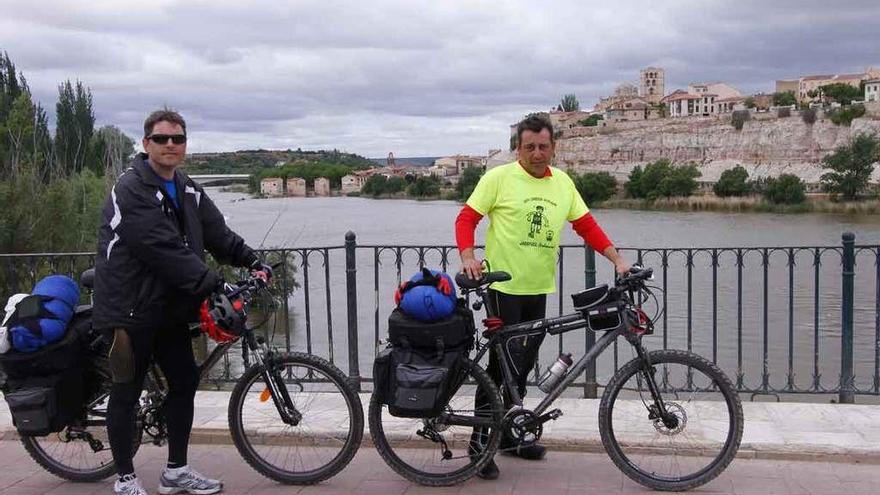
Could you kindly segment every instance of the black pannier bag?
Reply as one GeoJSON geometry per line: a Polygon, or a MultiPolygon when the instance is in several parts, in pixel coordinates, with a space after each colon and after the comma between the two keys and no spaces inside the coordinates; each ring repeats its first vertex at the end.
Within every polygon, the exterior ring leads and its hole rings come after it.
{"type": "Polygon", "coordinates": [[[475,328],[472,314],[462,300],[451,318],[442,321],[426,323],[408,317],[396,308],[389,318],[389,346],[379,353],[374,364],[374,386],[380,402],[388,405],[391,416],[419,418],[434,417],[440,413],[451,395],[460,384],[462,375],[462,364],[473,344],[475,328]]]}
{"type": "Polygon", "coordinates": [[[85,400],[86,334],[91,327],[88,312],[83,312],[74,316],[61,340],[48,345],[32,353],[22,353],[12,350],[0,356],[0,366],[7,378],[3,387],[4,397],[9,406],[14,424],[21,435],[40,436],[59,431],[83,413],[85,400]]]}
{"type": "Polygon", "coordinates": [[[620,300],[609,288],[607,284],[603,284],[572,295],[573,304],[576,310],[580,311],[587,321],[589,329],[595,332],[615,330],[623,324],[623,306],[620,300]]]}

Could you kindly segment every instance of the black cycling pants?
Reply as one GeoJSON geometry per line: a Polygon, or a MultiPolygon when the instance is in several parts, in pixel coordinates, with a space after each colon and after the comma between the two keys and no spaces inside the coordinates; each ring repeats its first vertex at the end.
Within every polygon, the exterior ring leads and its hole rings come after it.
{"type": "MultiPolygon", "coordinates": [[[[488,303],[494,314],[500,317],[506,325],[544,318],[546,314],[546,294],[532,295],[511,295],[490,289],[487,294],[488,303]]],[[[529,372],[533,370],[538,357],[538,352],[546,334],[544,331],[536,334],[515,338],[503,343],[506,352],[510,358],[511,370],[514,376],[520,397],[524,399],[529,372]]],[[[489,349],[489,362],[487,371],[495,384],[501,386],[503,374],[499,355],[495,347],[489,349]]],[[[475,399],[475,407],[476,411],[489,406],[489,401],[484,390],[478,387],[475,399]]],[[[504,406],[507,410],[513,405],[506,388],[503,393],[504,406]]]]}
{"type": "Polygon", "coordinates": [[[163,406],[168,436],[168,463],[178,466],[186,465],[188,445],[193,420],[194,398],[200,379],[199,371],[194,358],[188,326],[181,324],[155,330],[140,329],[136,330],[117,329],[112,332],[112,345],[108,355],[113,381],[109,398],[107,423],[110,445],[117,471],[120,476],[134,472],[132,461],[132,445],[134,438],[135,415],[147,371],[154,359],[159,366],[168,384],[168,393],[163,406]]]}

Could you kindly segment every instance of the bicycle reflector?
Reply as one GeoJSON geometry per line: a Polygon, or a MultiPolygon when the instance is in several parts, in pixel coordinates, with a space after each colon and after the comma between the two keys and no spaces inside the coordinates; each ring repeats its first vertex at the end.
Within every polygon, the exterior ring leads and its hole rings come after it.
{"type": "Polygon", "coordinates": [[[243,333],[245,322],[243,311],[243,302],[238,299],[231,301],[225,294],[215,294],[202,303],[199,315],[201,330],[213,340],[219,343],[229,342],[236,339],[243,333]]]}

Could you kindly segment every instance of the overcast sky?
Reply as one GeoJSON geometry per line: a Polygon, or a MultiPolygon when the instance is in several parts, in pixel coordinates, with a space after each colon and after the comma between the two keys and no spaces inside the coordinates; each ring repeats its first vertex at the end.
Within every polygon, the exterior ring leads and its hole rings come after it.
{"type": "Polygon", "coordinates": [[[153,109],[167,105],[180,111],[189,122],[190,152],[264,148],[340,149],[368,156],[437,156],[458,153],[485,154],[487,149],[507,147],[509,126],[528,112],[553,108],[564,93],[575,93],[585,109],[622,82],[637,82],[639,68],[652,65],[666,68],[666,93],[697,81],[726,81],[746,92],[773,92],[773,80],[813,73],[860,72],[870,65],[880,66],[880,1],[668,1],[409,1],[202,1],[186,0],[94,1],[0,0],[0,46],[24,73],[36,98],[53,114],[60,81],[79,79],[91,88],[98,125],[115,124],[133,137],[141,138],[143,118],[153,109]]]}

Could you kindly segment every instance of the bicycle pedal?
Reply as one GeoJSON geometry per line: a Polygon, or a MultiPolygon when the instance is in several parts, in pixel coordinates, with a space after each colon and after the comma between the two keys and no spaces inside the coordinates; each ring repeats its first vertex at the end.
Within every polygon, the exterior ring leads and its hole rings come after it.
{"type": "Polygon", "coordinates": [[[559,409],[556,409],[552,410],[545,414],[552,420],[555,420],[562,416],[563,416],[563,412],[559,409]]]}

